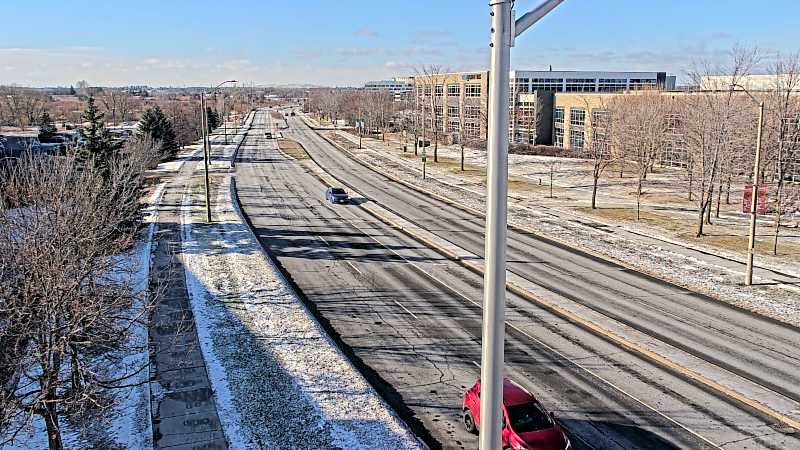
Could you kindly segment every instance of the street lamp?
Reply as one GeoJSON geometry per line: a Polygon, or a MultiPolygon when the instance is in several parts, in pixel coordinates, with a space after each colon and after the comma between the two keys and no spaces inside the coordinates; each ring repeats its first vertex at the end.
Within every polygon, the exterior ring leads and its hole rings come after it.
{"type": "Polygon", "coordinates": [[[748,286],[752,285],[754,256],[755,250],[755,237],[757,222],[757,204],[758,186],[760,167],[760,158],[763,124],[764,106],[764,102],[756,99],[745,87],[737,83],[730,84],[732,90],[736,87],[738,87],[749,96],[751,100],[758,104],[759,108],[758,126],[757,135],[754,166],[750,211],[750,220],[747,261],[744,285],[748,286]]]}
{"type": "MultiPolygon", "coordinates": [[[[211,215],[210,194],[209,171],[210,149],[208,131],[208,123],[207,112],[205,102],[206,91],[201,92],[201,121],[204,155],[205,194],[205,199],[207,222],[208,223],[212,222],[211,215]]],[[[235,83],[237,80],[227,80],[214,87],[211,91],[214,92],[221,86],[227,83],[235,83]]]]}
{"type": "Polygon", "coordinates": [[[564,0],[547,0],[515,21],[512,0],[489,0],[491,10],[490,77],[488,106],[487,171],[487,202],[485,246],[484,301],[482,341],[481,390],[480,415],[481,423],[480,450],[500,449],[502,434],[501,424],[502,418],[505,306],[507,217],[508,139],[510,63],[510,49],[514,43],[514,39],[559,5],[564,0]]]}

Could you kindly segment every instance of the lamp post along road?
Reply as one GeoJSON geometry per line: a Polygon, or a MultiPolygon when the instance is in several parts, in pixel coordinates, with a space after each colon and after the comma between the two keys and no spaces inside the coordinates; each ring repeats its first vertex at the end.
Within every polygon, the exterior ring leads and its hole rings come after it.
{"type": "MultiPolygon", "coordinates": [[[[204,157],[205,198],[206,214],[207,224],[212,221],[211,215],[210,192],[210,178],[209,174],[210,154],[210,149],[208,127],[208,120],[205,99],[206,93],[204,90],[201,94],[201,121],[204,157]]],[[[219,84],[211,90],[214,92],[222,85],[228,83],[235,83],[237,80],[228,80],[219,84]]]]}
{"type": "Polygon", "coordinates": [[[751,212],[749,231],[748,251],[745,281],[746,286],[752,285],[756,232],[757,214],[758,187],[760,168],[760,160],[762,136],[764,108],[764,101],[759,101],[759,112],[757,138],[755,153],[754,169],[752,185],[751,212]]]}
{"type": "Polygon", "coordinates": [[[756,238],[758,194],[760,166],[760,160],[764,114],[764,102],[758,100],[743,86],[737,83],[733,83],[729,86],[732,90],[738,87],[750,97],[759,107],[757,135],[754,162],[750,211],[750,217],[748,247],[747,260],[744,284],[748,286],[752,285],[754,259],[756,238]]]}
{"type": "Polygon", "coordinates": [[[506,268],[508,148],[510,53],[515,38],[559,5],[564,0],[548,0],[516,21],[514,21],[513,0],[489,0],[491,13],[489,101],[488,99],[487,174],[484,295],[483,309],[480,419],[481,425],[480,450],[501,449],[502,433],[501,425],[502,417],[504,343],[506,268]]]}
{"type": "Polygon", "coordinates": [[[205,96],[204,92],[201,96],[201,121],[203,145],[204,163],[205,197],[206,215],[207,223],[211,223],[210,191],[209,180],[209,151],[208,128],[208,120],[205,102],[205,96]]]}

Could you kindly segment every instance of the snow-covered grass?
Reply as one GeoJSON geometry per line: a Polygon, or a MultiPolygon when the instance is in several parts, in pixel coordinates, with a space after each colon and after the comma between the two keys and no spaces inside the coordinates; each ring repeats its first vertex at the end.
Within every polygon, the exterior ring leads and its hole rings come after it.
{"type": "Polygon", "coordinates": [[[199,189],[187,193],[182,204],[183,249],[188,285],[199,337],[223,428],[232,448],[302,448],[386,449],[423,448],[419,442],[351,364],[319,326],[266,254],[233,203],[229,176],[220,183],[215,182],[216,197],[213,226],[204,224],[199,189]]]}

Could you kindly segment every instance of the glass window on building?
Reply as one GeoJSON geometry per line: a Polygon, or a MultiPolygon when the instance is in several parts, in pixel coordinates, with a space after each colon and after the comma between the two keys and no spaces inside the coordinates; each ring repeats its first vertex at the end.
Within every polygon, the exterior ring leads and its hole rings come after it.
{"type": "Polygon", "coordinates": [[[651,89],[656,87],[656,79],[630,79],[630,89],[632,90],[651,89]]]}
{"type": "Polygon", "coordinates": [[[448,105],[448,117],[458,119],[459,117],[459,107],[457,106],[448,105]]]}
{"type": "Polygon", "coordinates": [[[540,90],[558,92],[563,92],[563,80],[559,78],[533,78],[531,88],[533,91],[540,90]]]}
{"type": "Polygon", "coordinates": [[[627,79],[623,78],[621,79],[599,79],[598,86],[598,91],[603,92],[614,92],[623,91],[627,89],[627,79]]]}
{"type": "Polygon", "coordinates": [[[464,132],[466,136],[471,137],[476,137],[480,136],[480,128],[478,123],[470,122],[466,122],[464,125],[464,132]]]}
{"type": "Polygon", "coordinates": [[[570,125],[575,126],[579,126],[581,127],[585,125],[585,109],[581,108],[570,108],[570,125]]]}
{"type": "Polygon", "coordinates": [[[447,95],[450,96],[460,96],[460,90],[461,92],[460,85],[458,84],[448,84],[447,89],[447,95]]]}
{"type": "Polygon", "coordinates": [[[591,92],[595,90],[595,79],[566,79],[566,92],[591,92]]]}
{"type": "Polygon", "coordinates": [[[570,148],[573,150],[582,150],[584,147],[584,130],[582,129],[570,128],[570,148]]]}
{"type": "Polygon", "coordinates": [[[564,124],[565,114],[565,112],[564,107],[555,107],[553,111],[553,116],[554,124],[564,124]]]}
{"type": "Polygon", "coordinates": [[[444,95],[444,86],[442,85],[436,85],[435,88],[435,96],[440,97],[444,95]]]}
{"type": "Polygon", "coordinates": [[[480,118],[480,107],[478,106],[466,106],[465,109],[465,118],[474,120],[480,118]]]}
{"type": "Polygon", "coordinates": [[[465,96],[468,97],[480,97],[481,95],[481,85],[479,84],[466,84],[465,87],[465,96]]]}
{"type": "Polygon", "coordinates": [[[563,128],[559,127],[554,127],[554,131],[553,142],[554,146],[559,147],[564,147],[564,132],[563,128]]]}

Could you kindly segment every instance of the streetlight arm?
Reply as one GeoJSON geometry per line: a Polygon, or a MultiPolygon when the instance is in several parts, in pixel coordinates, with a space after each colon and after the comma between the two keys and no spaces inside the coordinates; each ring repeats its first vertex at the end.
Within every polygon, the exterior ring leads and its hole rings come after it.
{"type": "Polygon", "coordinates": [[[745,87],[737,83],[730,84],[731,90],[735,91],[736,86],[737,87],[739,88],[751,98],[756,104],[761,104],[762,102],[761,101],[756,99],[745,87]]]}
{"type": "Polygon", "coordinates": [[[521,17],[515,21],[514,28],[515,26],[514,37],[518,37],[529,28],[541,19],[556,7],[564,1],[562,0],[546,0],[535,9],[526,13],[521,17]]]}

